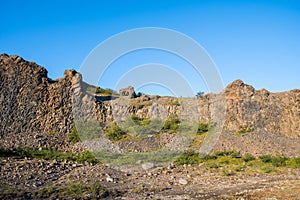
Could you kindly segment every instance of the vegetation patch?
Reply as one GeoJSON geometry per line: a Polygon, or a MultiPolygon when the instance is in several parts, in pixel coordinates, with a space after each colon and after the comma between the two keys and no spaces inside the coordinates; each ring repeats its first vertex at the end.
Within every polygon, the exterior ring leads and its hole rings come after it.
{"type": "Polygon", "coordinates": [[[266,163],[270,163],[275,167],[282,167],[287,165],[287,162],[289,159],[283,155],[278,155],[274,156],[270,155],[263,155],[259,157],[262,162],[266,163]]]}
{"type": "Polygon", "coordinates": [[[197,153],[194,151],[190,150],[185,152],[175,160],[175,164],[177,165],[192,164],[190,165],[198,164],[202,161],[201,160],[198,153],[197,153]]]}
{"type": "Polygon", "coordinates": [[[246,135],[246,134],[254,131],[254,128],[252,127],[243,127],[236,132],[238,136],[239,135],[242,136],[242,135],[246,135]]]}
{"type": "Polygon", "coordinates": [[[252,154],[248,153],[247,153],[243,156],[243,160],[246,162],[249,162],[255,160],[256,159],[252,154]]]}
{"type": "Polygon", "coordinates": [[[116,122],[115,122],[110,125],[105,127],[105,134],[110,140],[115,142],[120,140],[126,136],[126,132],[125,132],[118,126],[116,122]]]}
{"type": "Polygon", "coordinates": [[[180,123],[180,121],[177,115],[171,115],[165,122],[163,126],[163,130],[167,130],[171,132],[176,132],[178,130],[180,123]]]}
{"type": "Polygon", "coordinates": [[[70,134],[69,132],[68,138],[68,142],[75,143],[80,142],[81,141],[77,130],[75,126],[70,134]]]}
{"type": "Polygon", "coordinates": [[[210,127],[208,123],[200,122],[198,124],[197,134],[200,134],[208,132],[210,127]]]}
{"type": "Polygon", "coordinates": [[[130,104],[130,106],[135,107],[137,109],[142,109],[143,107],[147,107],[152,105],[154,103],[151,101],[142,101],[134,99],[131,99],[130,104]]]}
{"type": "Polygon", "coordinates": [[[286,168],[300,168],[300,158],[288,158],[283,155],[266,155],[260,156],[258,160],[252,154],[246,154],[243,156],[239,153],[235,151],[229,150],[231,151],[219,151],[209,155],[201,154],[189,150],[179,156],[175,162],[175,164],[180,165],[189,164],[194,165],[202,163],[206,166],[207,169],[222,169],[221,173],[225,176],[232,175],[237,172],[244,172],[249,171],[247,172],[264,173],[270,173],[279,170],[283,170],[286,168]]]}
{"type": "Polygon", "coordinates": [[[115,90],[109,89],[110,88],[105,89],[98,87],[92,86],[88,86],[86,90],[87,93],[91,94],[95,95],[93,94],[104,96],[117,96],[119,95],[118,92],[114,91],[115,90]]]}
{"type": "Polygon", "coordinates": [[[89,197],[88,199],[98,198],[103,199],[101,198],[106,198],[112,195],[112,192],[102,187],[102,186],[99,182],[89,183],[91,184],[75,183],[72,182],[62,187],[49,187],[34,191],[33,194],[35,197],[42,198],[55,198],[59,197],[78,198],[84,198],[89,197]]]}

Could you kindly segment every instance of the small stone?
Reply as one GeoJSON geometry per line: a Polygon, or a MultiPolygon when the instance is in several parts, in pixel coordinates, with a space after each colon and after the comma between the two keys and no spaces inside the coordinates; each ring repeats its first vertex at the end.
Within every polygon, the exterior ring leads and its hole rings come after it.
{"type": "Polygon", "coordinates": [[[148,162],[143,164],[142,163],[142,168],[145,170],[150,170],[148,169],[154,168],[154,163],[150,162],[148,162]]]}
{"type": "Polygon", "coordinates": [[[182,178],[179,179],[179,184],[184,185],[185,185],[189,182],[188,181],[182,178]]]}
{"type": "Polygon", "coordinates": [[[106,179],[107,182],[114,182],[114,179],[112,177],[108,176],[106,179]]]}

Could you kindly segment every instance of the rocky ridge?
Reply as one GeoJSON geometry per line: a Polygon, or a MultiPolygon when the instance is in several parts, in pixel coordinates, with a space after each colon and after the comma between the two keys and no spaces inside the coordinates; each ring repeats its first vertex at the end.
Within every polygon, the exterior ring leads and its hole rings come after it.
{"type": "MultiPolygon", "coordinates": [[[[1,108],[0,123],[0,136],[2,141],[1,148],[32,145],[37,146],[55,146],[59,148],[71,148],[66,139],[68,134],[73,130],[75,117],[83,118],[91,117],[102,123],[109,123],[118,117],[134,115],[143,118],[166,118],[172,115],[192,117],[191,120],[209,122],[213,124],[220,123],[223,134],[223,139],[219,141],[216,148],[224,148],[233,147],[240,151],[245,147],[237,144],[247,144],[245,150],[258,155],[263,151],[256,151],[253,140],[257,140],[256,134],[266,136],[271,134],[274,142],[280,141],[284,138],[289,141],[281,149],[287,148],[288,155],[296,155],[300,148],[297,142],[300,137],[300,90],[295,90],[279,93],[272,93],[264,89],[256,90],[251,86],[244,83],[239,79],[229,85],[219,94],[208,94],[200,98],[174,98],[170,97],[148,96],[135,97],[133,89],[122,91],[133,98],[126,100],[125,104],[118,98],[110,100],[91,95],[86,92],[87,84],[83,82],[80,74],[73,70],[66,70],[62,79],[51,80],[47,76],[47,70],[35,63],[26,61],[18,56],[9,56],[3,53],[0,57],[0,90],[1,95],[0,102],[1,108]],[[246,137],[236,137],[236,133],[242,130],[248,133],[246,137]],[[248,141],[243,143],[239,140],[248,141]]],[[[263,141],[259,146],[265,146],[263,141]]]]}

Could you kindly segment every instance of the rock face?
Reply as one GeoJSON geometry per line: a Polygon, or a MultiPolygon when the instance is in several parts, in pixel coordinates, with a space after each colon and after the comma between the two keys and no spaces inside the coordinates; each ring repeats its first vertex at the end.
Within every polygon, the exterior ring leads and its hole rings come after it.
{"type": "MultiPolygon", "coordinates": [[[[145,97],[136,97],[133,86],[120,90],[120,97],[126,97],[126,101],[122,103],[121,98],[113,100],[100,101],[85,92],[86,84],[82,82],[82,76],[74,70],[66,70],[62,79],[52,80],[47,77],[47,70],[32,62],[28,62],[17,56],[9,56],[2,53],[0,60],[0,137],[13,136],[4,143],[15,143],[14,139],[23,134],[39,134],[58,133],[62,140],[66,139],[66,135],[73,129],[74,121],[78,118],[93,117],[98,121],[102,123],[110,122],[119,117],[134,115],[143,118],[160,118],[164,119],[172,115],[182,116],[188,120],[208,122],[215,124],[220,123],[223,132],[232,134],[240,131],[272,134],[288,138],[300,138],[300,90],[295,90],[279,93],[272,93],[265,90],[255,90],[252,86],[245,84],[240,80],[235,81],[229,85],[219,94],[207,94],[200,98],[182,98],[178,99],[170,97],[149,96],[145,97]],[[74,109],[77,114],[74,118],[74,109]]],[[[222,145],[230,146],[230,142],[222,145]]]]}
{"type": "Polygon", "coordinates": [[[277,134],[293,138],[300,138],[300,90],[293,90],[288,92],[276,93],[271,93],[264,89],[260,90],[256,90],[251,86],[244,84],[240,79],[232,83],[225,88],[226,100],[226,120],[224,126],[228,131],[238,131],[242,129],[247,130],[253,130],[257,131],[277,134]]]}
{"type": "Polygon", "coordinates": [[[1,111],[0,118],[0,135],[16,135],[24,133],[28,134],[33,133],[37,134],[42,133],[66,133],[70,132],[73,126],[72,111],[72,86],[81,80],[81,76],[73,70],[65,70],[64,77],[53,81],[47,77],[47,70],[40,66],[32,62],[28,62],[17,56],[9,56],[4,54],[0,56],[0,95],[1,93],[0,104],[1,111]]]}

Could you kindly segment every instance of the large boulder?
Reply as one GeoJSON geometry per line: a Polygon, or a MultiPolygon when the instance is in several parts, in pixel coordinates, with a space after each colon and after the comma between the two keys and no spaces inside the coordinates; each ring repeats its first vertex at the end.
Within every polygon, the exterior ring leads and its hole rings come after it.
{"type": "Polygon", "coordinates": [[[134,90],[134,87],[130,86],[126,87],[128,88],[123,88],[119,90],[120,96],[124,97],[135,98],[136,96],[136,94],[134,90]]]}

